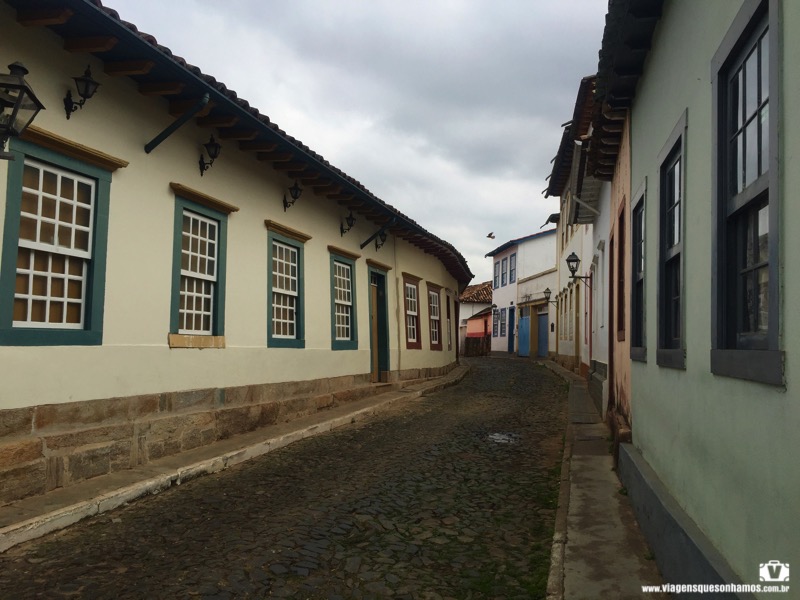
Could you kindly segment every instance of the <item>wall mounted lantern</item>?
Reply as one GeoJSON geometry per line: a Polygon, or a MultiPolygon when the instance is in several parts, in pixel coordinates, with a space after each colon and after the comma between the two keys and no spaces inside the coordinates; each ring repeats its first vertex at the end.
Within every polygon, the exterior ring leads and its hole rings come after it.
{"type": "Polygon", "coordinates": [[[301,195],[303,190],[299,185],[296,179],[293,186],[289,188],[289,192],[292,199],[291,201],[287,200],[285,193],[284,195],[283,201],[284,211],[285,211],[297,201],[301,195]]]}
{"type": "Polygon", "coordinates": [[[13,160],[13,154],[5,152],[5,145],[8,139],[13,136],[18,137],[25,130],[44,107],[36,97],[31,88],[24,78],[29,72],[20,61],[8,65],[9,74],[0,74],[0,159],[13,160]]]}
{"type": "Polygon", "coordinates": [[[88,64],[83,76],[73,78],[79,95],[81,100],[77,102],[73,100],[72,94],[71,90],[68,90],[63,100],[67,119],[70,119],[71,113],[84,106],[85,102],[93,96],[97,90],[100,84],[92,78],[90,67],[88,64]]]}
{"type": "Polygon", "coordinates": [[[549,287],[542,292],[546,301],[547,302],[551,304],[557,305],[557,302],[551,301],[550,302],[551,293],[552,293],[549,287]]]}
{"type": "Polygon", "coordinates": [[[591,283],[590,285],[591,276],[580,276],[575,274],[577,271],[580,264],[580,260],[578,256],[573,251],[567,258],[566,260],[568,268],[571,274],[571,280],[579,279],[584,280],[585,284],[591,289],[591,283]]]}
{"type": "Polygon", "coordinates": [[[206,163],[202,151],[199,160],[199,167],[201,176],[210,168],[214,161],[219,155],[221,151],[221,146],[214,138],[211,134],[209,141],[203,145],[209,158],[209,162],[206,163]]]}
{"type": "Polygon", "coordinates": [[[346,233],[351,230],[357,220],[350,209],[349,215],[345,219],[347,226],[346,228],[344,224],[340,222],[340,233],[342,237],[346,233]]]}
{"type": "Polygon", "coordinates": [[[375,244],[376,250],[379,250],[385,243],[387,239],[387,235],[386,231],[381,231],[381,232],[375,240],[375,244]]]}

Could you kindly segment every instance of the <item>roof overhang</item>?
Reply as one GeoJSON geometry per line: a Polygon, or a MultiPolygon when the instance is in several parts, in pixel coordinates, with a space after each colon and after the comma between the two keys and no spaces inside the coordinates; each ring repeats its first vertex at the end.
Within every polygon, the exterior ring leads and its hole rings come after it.
{"type": "Polygon", "coordinates": [[[609,182],[613,177],[628,110],[631,106],[639,79],[644,69],[644,64],[651,46],[652,37],[662,13],[663,0],[610,0],[599,58],[594,109],[592,143],[589,160],[589,171],[598,178],[609,182]]]}
{"type": "Polygon", "coordinates": [[[143,96],[162,96],[171,116],[178,119],[196,106],[206,93],[210,96],[206,108],[192,117],[198,126],[214,131],[218,139],[236,145],[240,151],[263,163],[267,169],[283,172],[320,196],[344,206],[380,227],[395,221],[388,229],[391,234],[436,257],[459,283],[466,285],[473,277],[464,257],[450,244],[427,231],[410,218],[378,198],[358,181],[335,167],[321,156],[280,128],[225,85],[160,45],[153,36],[139,32],[135,25],[122,21],[116,11],[103,6],[101,0],[2,0],[17,10],[17,21],[28,27],[46,27],[63,38],[65,51],[90,54],[103,62],[105,75],[130,78],[143,96]]]}

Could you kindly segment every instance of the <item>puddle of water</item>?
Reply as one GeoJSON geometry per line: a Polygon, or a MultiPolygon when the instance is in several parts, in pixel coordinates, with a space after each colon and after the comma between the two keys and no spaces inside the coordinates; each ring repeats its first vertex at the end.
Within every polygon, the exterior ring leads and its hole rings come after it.
{"type": "Polygon", "coordinates": [[[507,433],[492,433],[488,435],[489,441],[500,444],[508,444],[517,443],[519,438],[519,434],[507,433]]]}

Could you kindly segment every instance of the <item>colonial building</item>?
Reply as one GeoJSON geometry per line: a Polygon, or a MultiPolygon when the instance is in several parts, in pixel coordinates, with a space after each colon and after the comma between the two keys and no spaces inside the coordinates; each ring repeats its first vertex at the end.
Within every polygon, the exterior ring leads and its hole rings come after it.
{"type": "Polygon", "coordinates": [[[223,84],[171,52],[96,0],[0,1],[0,64],[24,62],[27,81],[45,107],[25,132],[7,143],[12,160],[0,160],[0,223],[2,230],[0,269],[0,502],[46,491],[314,411],[371,392],[373,382],[391,383],[448,372],[457,362],[458,296],[473,276],[461,254],[284,131],[223,84]],[[82,84],[100,83],[93,96],[82,84]]]}
{"type": "Polygon", "coordinates": [[[603,113],[627,128],[631,157],[629,175],[620,166],[617,193],[620,219],[614,233],[627,250],[629,298],[618,310],[628,312],[621,323],[630,339],[632,444],[621,445],[619,472],[666,582],[681,583],[741,583],[769,585],[773,574],[759,567],[774,560],[786,565],[800,562],[800,523],[797,518],[800,478],[796,457],[800,412],[800,319],[794,307],[800,303],[800,272],[791,261],[800,254],[800,240],[791,227],[800,222],[800,206],[793,193],[800,185],[800,172],[791,166],[800,146],[800,118],[793,109],[800,90],[800,76],[793,61],[800,53],[800,3],[775,0],[708,0],[704,2],[632,0],[611,3],[600,56],[597,98],[603,113]]]}
{"type": "MultiPolygon", "coordinates": [[[[494,308],[492,332],[492,351],[513,353],[518,352],[523,356],[530,356],[531,340],[538,340],[538,333],[531,334],[531,327],[538,327],[538,316],[532,325],[531,316],[531,307],[535,307],[536,313],[541,309],[544,314],[548,313],[546,301],[542,297],[534,298],[530,291],[525,298],[523,315],[518,313],[518,305],[521,298],[518,285],[520,281],[544,276],[555,267],[555,247],[554,242],[555,228],[508,241],[485,255],[493,260],[493,300],[494,308]],[[522,324],[522,346],[517,342],[518,320],[520,316],[526,319],[522,324]]],[[[549,317],[543,323],[543,328],[548,329],[549,317]]]]}
{"type": "Polygon", "coordinates": [[[554,292],[558,317],[558,335],[555,358],[560,364],[581,374],[589,380],[591,393],[600,412],[604,414],[608,397],[607,380],[609,320],[607,299],[608,273],[608,214],[610,210],[610,189],[589,167],[594,107],[595,76],[588,76],[581,80],[571,119],[565,126],[549,180],[546,196],[558,196],[560,200],[560,212],[558,216],[558,244],[557,261],[558,285],[554,292]]]}

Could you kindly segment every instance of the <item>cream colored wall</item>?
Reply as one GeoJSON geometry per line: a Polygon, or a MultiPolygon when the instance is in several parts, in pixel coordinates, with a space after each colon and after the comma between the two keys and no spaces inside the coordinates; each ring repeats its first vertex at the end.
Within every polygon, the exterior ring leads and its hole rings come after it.
{"type": "MultiPolygon", "coordinates": [[[[197,165],[201,147],[211,133],[189,121],[148,155],[142,147],[175,120],[167,114],[167,100],[140,95],[131,79],[105,76],[102,63],[87,55],[65,53],[62,39],[46,30],[18,26],[14,11],[4,4],[0,6],[0,64],[21,60],[31,72],[27,79],[46,107],[36,119],[35,126],[130,162],[129,166],[112,174],[103,345],[95,347],[0,347],[4,374],[0,398],[0,408],[4,408],[198,388],[311,379],[370,372],[369,305],[369,275],[366,260],[371,258],[393,267],[388,276],[391,369],[444,366],[454,361],[458,323],[454,323],[452,351],[431,352],[424,336],[423,350],[407,351],[398,341],[398,305],[396,280],[403,269],[454,291],[458,285],[437,259],[391,236],[380,251],[371,244],[361,251],[358,245],[378,228],[360,217],[352,231],[341,237],[338,224],[347,211],[307,188],[294,206],[284,213],[281,198],[293,181],[238,149],[235,142],[223,142],[222,154],[202,178],[197,165]],[[167,343],[170,321],[175,197],[168,183],[177,182],[241,208],[228,218],[225,336],[225,350],[168,349],[167,343]],[[267,348],[267,218],[312,236],[304,248],[305,304],[305,350],[267,348]],[[330,351],[330,244],[361,255],[355,270],[359,348],[353,351],[330,351]],[[67,121],[61,101],[73,76],[81,74],[88,63],[101,86],[97,94],[67,121]]],[[[5,216],[6,163],[0,160],[0,219],[5,216]]],[[[446,302],[442,293],[442,330],[446,336],[446,302]]]]}
{"type": "Polygon", "coordinates": [[[711,327],[711,210],[712,104],[709,63],[742,3],[725,0],[667,3],[635,99],[631,120],[632,184],[648,181],[648,207],[646,213],[646,290],[648,363],[632,363],[633,441],[679,503],[746,583],[758,583],[758,564],[773,559],[800,564],[800,521],[797,517],[800,479],[796,456],[800,416],[800,321],[796,307],[800,301],[800,272],[792,266],[800,252],[800,239],[793,227],[800,222],[800,206],[793,191],[800,187],[800,171],[792,167],[792,158],[800,153],[800,117],[794,107],[800,95],[800,84],[795,57],[800,56],[800,2],[782,2],[782,97],[770,99],[770,118],[780,118],[782,179],[779,193],[770,197],[770,207],[780,207],[781,347],[785,352],[785,388],[712,375],[710,371],[711,327]],[[662,368],[656,365],[656,294],[658,205],[658,154],[684,110],[689,109],[685,163],[685,217],[686,371],[662,368]]]}
{"type": "Polygon", "coordinates": [[[392,370],[401,370],[444,366],[455,361],[456,342],[459,324],[455,313],[455,301],[458,296],[457,284],[454,278],[448,274],[443,264],[435,260],[422,260],[426,255],[420,249],[401,240],[390,247],[388,242],[384,248],[393,252],[393,257],[396,268],[388,274],[394,279],[394,293],[393,304],[390,308],[395,314],[389,318],[392,337],[392,370]],[[403,272],[421,278],[419,285],[419,310],[421,337],[421,350],[406,350],[405,316],[403,272]],[[441,287],[440,298],[440,319],[442,351],[430,351],[430,334],[428,298],[428,283],[441,287]],[[450,351],[447,342],[447,298],[449,294],[451,301],[452,339],[450,351]]]}

